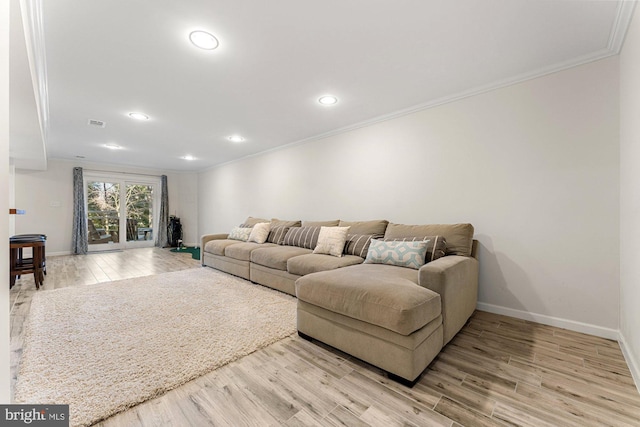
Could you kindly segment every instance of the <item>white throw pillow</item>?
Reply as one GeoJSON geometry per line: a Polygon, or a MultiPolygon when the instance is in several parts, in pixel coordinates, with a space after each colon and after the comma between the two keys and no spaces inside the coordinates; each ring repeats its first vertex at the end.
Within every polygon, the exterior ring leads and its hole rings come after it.
{"type": "Polygon", "coordinates": [[[350,227],[328,227],[322,226],[318,238],[318,242],[313,252],[315,254],[327,254],[338,257],[342,257],[346,241],[348,230],[349,232],[350,227]]]}
{"type": "Polygon", "coordinates": [[[266,242],[268,236],[270,231],[271,225],[270,223],[258,223],[252,227],[252,230],[248,240],[248,242],[255,242],[261,244],[266,242]]]}

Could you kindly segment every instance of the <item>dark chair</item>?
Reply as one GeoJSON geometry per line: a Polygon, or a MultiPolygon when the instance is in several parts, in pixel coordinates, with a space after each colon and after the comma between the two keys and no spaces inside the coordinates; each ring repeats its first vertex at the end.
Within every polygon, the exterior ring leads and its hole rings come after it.
{"type": "Polygon", "coordinates": [[[116,232],[112,232],[109,234],[100,234],[94,225],[92,220],[88,220],[88,226],[89,244],[99,244],[111,242],[118,243],[118,238],[116,232]]]}

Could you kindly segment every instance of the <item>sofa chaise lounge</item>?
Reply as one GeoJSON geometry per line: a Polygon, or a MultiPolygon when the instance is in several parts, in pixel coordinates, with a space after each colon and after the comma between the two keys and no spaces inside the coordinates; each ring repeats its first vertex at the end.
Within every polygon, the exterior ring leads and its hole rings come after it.
{"type": "Polygon", "coordinates": [[[235,233],[204,235],[201,240],[202,264],[290,294],[297,296],[297,324],[299,336],[320,341],[387,371],[390,377],[411,386],[433,359],[464,325],[475,309],[477,300],[478,266],[472,224],[447,224],[413,225],[393,224],[385,220],[352,222],[342,221],[313,222],[270,220],[249,217],[239,228],[247,231],[258,224],[262,227],[269,223],[269,234],[265,241],[252,242],[237,240],[235,233]],[[346,233],[339,256],[317,253],[324,233],[335,231],[346,233]],[[409,266],[403,265],[404,250],[410,252],[417,247],[422,262],[409,266]],[[375,259],[378,254],[384,254],[383,259],[375,259]]]}

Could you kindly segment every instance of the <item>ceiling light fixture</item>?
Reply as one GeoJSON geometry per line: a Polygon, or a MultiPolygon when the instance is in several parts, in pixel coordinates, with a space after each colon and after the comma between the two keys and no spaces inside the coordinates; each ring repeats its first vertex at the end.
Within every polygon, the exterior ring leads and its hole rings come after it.
{"type": "Polygon", "coordinates": [[[190,161],[195,160],[195,157],[191,155],[184,155],[186,156],[182,156],[181,159],[190,161]]]}
{"type": "Polygon", "coordinates": [[[216,37],[209,33],[204,31],[194,31],[189,34],[189,38],[192,43],[197,47],[206,50],[213,50],[215,49],[220,45],[216,37]]]}
{"type": "Polygon", "coordinates": [[[237,135],[231,135],[233,136],[229,136],[228,139],[229,140],[237,143],[245,141],[245,138],[241,136],[237,135]]]}
{"type": "Polygon", "coordinates": [[[338,99],[334,96],[330,95],[327,95],[320,97],[318,100],[319,103],[323,105],[333,105],[337,103],[338,101],[338,99]]]}
{"type": "Polygon", "coordinates": [[[120,145],[112,143],[107,143],[109,144],[104,144],[104,147],[109,149],[114,150],[122,149],[122,147],[120,145]]]}
{"type": "Polygon", "coordinates": [[[139,112],[132,112],[128,114],[129,116],[130,117],[139,120],[147,120],[150,118],[147,115],[139,112]]]}

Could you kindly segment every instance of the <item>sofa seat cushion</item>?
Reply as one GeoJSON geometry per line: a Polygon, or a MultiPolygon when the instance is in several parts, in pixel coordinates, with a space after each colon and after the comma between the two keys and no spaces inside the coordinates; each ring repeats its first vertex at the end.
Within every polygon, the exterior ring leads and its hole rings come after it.
{"type": "Polygon", "coordinates": [[[287,271],[287,261],[293,257],[312,253],[311,249],[302,248],[295,246],[284,246],[274,245],[276,246],[255,249],[251,253],[251,262],[263,266],[283,271],[287,271]]]}
{"type": "Polygon", "coordinates": [[[219,239],[217,240],[212,240],[207,242],[204,247],[204,251],[212,254],[217,255],[224,256],[226,248],[232,245],[241,244],[242,242],[238,240],[226,239],[219,239]]]}
{"type": "Polygon", "coordinates": [[[327,310],[382,327],[406,336],[421,328],[441,315],[441,304],[440,295],[417,284],[418,276],[417,270],[385,265],[371,264],[362,264],[306,275],[296,280],[296,296],[300,300],[327,310]]]}
{"type": "Polygon", "coordinates": [[[253,242],[245,242],[234,245],[231,245],[225,248],[224,256],[244,261],[250,261],[251,253],[254,250],[260,248],[278,246],[272,243],[266,243],[260,244],[253,242]]]}
{"type": "Polygon", "coordinates": [[[303,276],[312,273],[323,271],[331,270],[343,267],[360,264],[363,262],[363,258],[352,255],[347,255],[340,257],[322,254],[312,254],[314,253],[292,257],[287,262],[287,271],[292,274],[303,276]]]}

